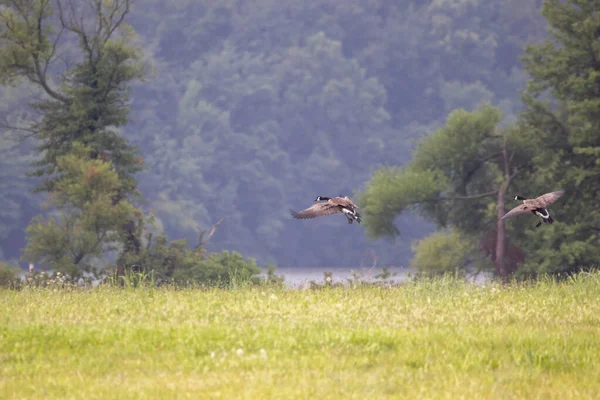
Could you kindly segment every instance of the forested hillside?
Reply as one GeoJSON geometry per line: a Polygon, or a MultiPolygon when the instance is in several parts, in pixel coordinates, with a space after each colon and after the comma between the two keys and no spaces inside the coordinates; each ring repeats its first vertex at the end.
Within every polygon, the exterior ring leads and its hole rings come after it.
{"type": "MultiPolygon", "coordinates": [[[[515,119],[524,106],[519,96],[528,80],[520,60],[525,44],[539,42],[547,36],[547,23],[540,11],[540,0],[513,0],[497,2],[478,0],[392,1],[388,0],[256,0],[147,0],[135,3],[127,19],[135,31],[143,59],[151,68],[143,80],[132,84],[130,122],[119,128],[120,134],[138,147],[146,169],[137,175],[145,209],[156,214],[158,228],[166,230],[171,238],[188,238],[194,243],[199,232],[223,218],[210,242],[209,250],[236,250],[259,261],[289,266],[359,266],[365,254],[377,254],[380,263],[407,264],[411,256],[411,241],[433,231],[434,225],[413,214],[402,215],[396,224],[403,235],[393,243],[382,240],[371,242],[360,225],[349,226],[341,215],[305,222],[290,219],[288,209],[309,207],[316,196],[357,195],[376,169],[385,165],[402,165],[411,160],[416,141],[443,125],[449,113],[458,108],[473,110],[484,100],[503,111],[502,125],[515,119]]],[[[36,153],[31,150],[31,141],[17,142],[16,130],[4,129],[0,143],[1,187],[0,235],[3,259],[18,258],[25,244],[24,231],[31,217],[39,213],[44,196],[30,193],[37,180],[24,175],[36,153]]],[[[27,86],[0,88],[0,110],[9,126],[24,118],[24,101],[38,94],[27,86]]]]}

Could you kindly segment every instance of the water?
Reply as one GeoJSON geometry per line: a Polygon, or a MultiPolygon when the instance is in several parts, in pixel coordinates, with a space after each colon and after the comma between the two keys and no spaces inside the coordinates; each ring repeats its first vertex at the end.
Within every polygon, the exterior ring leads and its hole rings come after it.
{"type": "MultiPolygon", "coordinates": [[[[381,274],[383,268],[379,267],[355,267],[351,268],[347,267],[279,267],[275,270],[275,274],[279,276],[283,275],[285,280],[284,283],[293,287],[300,287],[309,282],[314,281],[318,283],[323,283],[325,279],[325,273],[331,273],[332,283],[340,282],[341,283],[346,283],[348,279],[353,279],[353,274],[366,281],[376,281],[375,276],[381,274]]],[[[386,279],[387,282],[402,282],[406,280],[409,274],[414,272],[412,269],[404,267],[387,267],[387,271],[393,275],[386,279]]]]}

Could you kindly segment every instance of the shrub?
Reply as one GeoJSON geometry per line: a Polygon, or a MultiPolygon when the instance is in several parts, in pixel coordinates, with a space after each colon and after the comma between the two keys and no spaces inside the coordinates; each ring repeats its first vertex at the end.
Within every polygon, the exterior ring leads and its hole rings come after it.
{"type": "Polygon", "coordinates": [[[20,271],[18,267],[12,266],[5,262],[0,262],[0,288],[14,288],[19,286],[20,282],[19,275],[20,271]]]}
{"type": "Polygon", "coordinates": [[[257,276],[262,270],[251,257],[246,260],[237,252],[206,253],[203,247],[197,246],[193,249],[187,247],[187,240],[179,240],[169,241],[166,233],[160,233],[152,244],[152,237],[148,235],[148,246],[136,257],[129,256],[120,258],[117,268],[117,274],[122,276],[132,271],[150,279],[156,279],[158,283],[173,283],[178,286],[198,284],[228,286],[238,286],[242,284],[256,284],[262,280],[257,276]]]}

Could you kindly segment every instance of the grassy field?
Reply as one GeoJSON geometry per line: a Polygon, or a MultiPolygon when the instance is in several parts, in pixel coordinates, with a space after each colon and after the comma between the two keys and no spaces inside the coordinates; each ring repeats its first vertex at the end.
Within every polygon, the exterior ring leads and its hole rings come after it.
{"type": "Polygon", "coordinates": [[[0,399],[130,399],[211,398],[236,399],[374,399],[395,398],[418,399],[567,399],[600,397],[600,274],[580,275],[562,284],[546,280],[537,284],[477,287],[452,279],[407,284],[396,288],[359,287],[355,289],[295,290],[276,288],[251,288],[235,290],[100,289],[63,291],[44,290],[0,291],[0,399]]]}

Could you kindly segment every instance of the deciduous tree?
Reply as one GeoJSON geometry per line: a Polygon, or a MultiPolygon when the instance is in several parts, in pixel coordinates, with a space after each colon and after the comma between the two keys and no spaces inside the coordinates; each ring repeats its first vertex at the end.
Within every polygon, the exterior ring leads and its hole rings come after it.
{"type": "MultiPolygon", "coordinates": [[[[125,21],[131,9],[131,0],[104,1],[100,0],[4,0],[0,15],[0,83],[17,84],[24,79],[41,90],[42,96],[30,105],[41,116],[26,127],[19,127],[32,133],[38,142],[38,149],[42,155],[33,174],[44,178],[38,191],[56,192],[63,184],[65,169],[59,167],[59,158],[71,155],[76,142],[87,147],[89,160],[110,161],[118,176],[118,188],[112,192],[112,206],[119,208],[119,203],[137,195],[135,173],[141,170],[142,162],[135,147],[119,134],[118,128],[127,122],[128,109],[127,102],[130,82],[143,76],[144,68],[139,50],[133,45],[134,33],[125,21]]],[[[136,221],[130,220],[123,225],[129,233],[124,244],[125,251],[139,251],[139,239],[136,235],[136,221]]]]}
{"type": "Polygon", "coordinates": [[[24,252],[24,257],[33,262],[43,262],[72,277],[80,276],[84,272],[96,272],[97,262],[109,251],[119,250],[123,243],[123,221],[141,219],[140,211],[124,199],[115,204],[114,199],[123,187],[118,174],[110,161],[89,158],[90,148],[73,142],[70,154],[57,157],[57,170],[62,178],[54,184],[47,204],[53,212],[48,218],[35,217],[27,229],[28,242],[24,252]]]}
{"type": "MultiPolygon", "coordinates": [[[[449,227],[476,240],[483,239],[486,232],[495,231],[495,244],[494,261],[496,274],[505,278],[510,271],[505,262],[506,235],[502,218],[505,212],[504,200],[508,189],[520,170],[527,167],[529,146],[522,140],[519,130],[515,128],[499,128],[501,115],[498,109],[487,104],[470,113],[464,110],[456,110],[450,114],[445,125],[418,144],[411,162],[403,167],[389,167],[378,170],[373,175],[360,199],[368,234],[372,237],[394,237],[400,233],[394,222],[398,215],[412,208],[442,228],[449,227]]],[[[425,256],[417,254],[415,263],[425,256]]],[[[442,267],[431,265],[434,270],[442,267]]],[[[418,250],[427,248],[419,245],[418,250]]]]}

